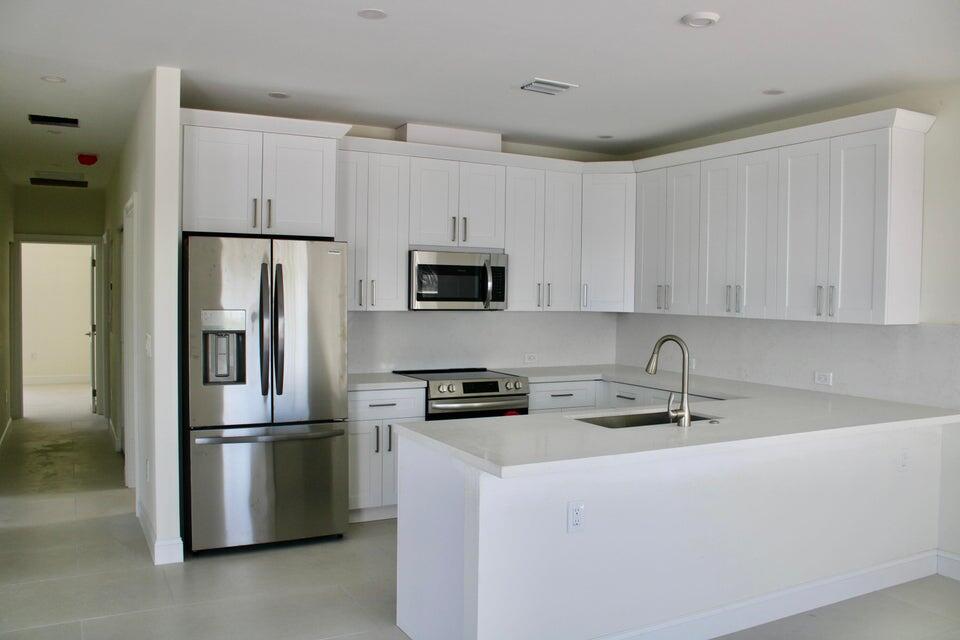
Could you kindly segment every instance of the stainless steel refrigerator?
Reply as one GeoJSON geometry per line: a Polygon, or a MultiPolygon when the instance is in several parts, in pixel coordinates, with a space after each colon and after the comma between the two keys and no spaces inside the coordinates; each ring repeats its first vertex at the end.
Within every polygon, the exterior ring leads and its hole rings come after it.
{"type": "Polygon", "coordinates": [[[195,551],[344,533],[347,525],[346,259],[347,249],[344,243],[270,238],[187,235],[184,247],[186,306],[185,316],[186,422],[185,440],[191,548],[195,551]]]}

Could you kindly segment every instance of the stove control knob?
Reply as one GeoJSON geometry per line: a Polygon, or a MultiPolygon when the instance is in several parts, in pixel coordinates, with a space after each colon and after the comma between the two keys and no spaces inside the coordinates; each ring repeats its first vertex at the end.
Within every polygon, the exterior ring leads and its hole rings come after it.
{"type": "Polygon", "coordinates": [[[505,388],[508,390],[512,390],[514,387],[514,383],[510,381],[507,381],[505,384],[505,388]]]}
{"type": "Polygon", "coordinates": [[[448,384],[447,387],[447,391],[450,392],[455,392],[456,390],[456,385],[452,384],[448,384]]]}
{"type": "Polygon", "coordinates": [[[519,390],[521,389],[523,385],[521,381],[516,381],[514,384],[514,388],[517,390],[519,390]]]}
{"type": "Polygon", "coordinates": [[[443,384],[439,385],[438,386],[438,392],[443,393],[447,390],[446,389],[443,384]]]}

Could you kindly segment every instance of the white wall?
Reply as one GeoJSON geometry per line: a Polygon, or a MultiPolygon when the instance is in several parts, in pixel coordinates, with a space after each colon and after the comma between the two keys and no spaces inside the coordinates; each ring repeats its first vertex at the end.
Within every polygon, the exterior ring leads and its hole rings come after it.
{"type": "Polygon", "coordinates": [[[349,336],[348,359],[350,372],[390,371],[394,369],[439,368],[470,366],[495,368],[524,365],[523,353],[536,353],[539,365],[548,366],[612,362],[615,356],[616,315],[606,313],[450,312],[353,312],[349,314],[349,336]]]}
{"type": "Polygon", "coordinates": [[[85,333],[90,332],[91,318],[90,276],[91,245],[24,243],[21,248],[23,376],[23,384],[86,383],[90,381],[91,358],[90,339],[85,333]]]}
{"type": "Polygon", "coordinates": [[[101,190],[29,186],[17,186],[15,190],[16,216],[14,228],[17,234],[82,235],[97,236],[103,233],[105,217],[105,193],[101,190]]]}
{"type": "Polygon", "coordinates": [[[122,299],[123,313],[133,313],[132,332],[123,339],[127,349],[138,349],[138,371],[124,371],[123,380],[136,386],[136,408],[125,402],[125,426],[136,421],[137,445],[137,510],[156,563],[177,562],[183,558],[179,509],[178,363],[177,358],[180,138],[180,70],[158,67],[152,74],[108,191],[108,206],[111,225],[122,224],[123,207],[131,197],[135,197],[138,237],[124,239],[135,251],[138,281],[129,289],[137,294],[134,299],[122,299]]]}
{"type": "Polygon", "coordinates": [[[13,233],[15,210],[14,190],[0,166],[0,440],[5,433],[10,417],[10,369],[9,328],[11,291],[10,286],[10,249],[13,233]]]}

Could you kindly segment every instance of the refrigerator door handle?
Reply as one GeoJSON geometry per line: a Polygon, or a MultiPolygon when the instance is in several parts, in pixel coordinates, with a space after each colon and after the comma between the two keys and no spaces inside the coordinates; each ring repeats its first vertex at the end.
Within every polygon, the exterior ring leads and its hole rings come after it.
{"type": "Polygon", "coordinates": [[[274,281],[274,329],[276,345],[274,350],[275,384],[277,395],[283,395],[284,377],[284,331],[285,325],[283,271],[282,264],[277,264],[274,281]]]}
{"type": "Polygon", "coordinates": [[[216,445],[239,444],[267,443],[278,442],[310,440],[331,438],[346,435],[343,429],[326,430],[328,431],[297,434],[279,435],[242,436],[234,437],[199,437],[195,439],[195,444],[200,445],[216,445]]]}
{"type": "Polygon", "coordinates": [[[270,373],[269,349],[270,339],[269,332],[270,320],[269,264],[261,263],[259,314],[259,355],[261,395],[265,396],[269,395],[270,373]]]}

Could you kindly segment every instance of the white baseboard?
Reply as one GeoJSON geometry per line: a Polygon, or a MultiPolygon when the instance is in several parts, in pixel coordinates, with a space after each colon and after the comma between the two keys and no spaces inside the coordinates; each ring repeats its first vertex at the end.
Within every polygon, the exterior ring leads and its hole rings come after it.
{"type": "Polygon", "coordinates": [[[960,581],[960,555],[953,553],[941,550],[938,559],[938,572],[940,575],[960,581]]]}
{"type": "Polygon", "coordinates": [[[138,500],[136,506],[136,513],[155,565],[182,563],[184,558],[183,543],[180,537],[157,540],[154,527],[147,512],[138,500]]]}
{"type": "Polygon", "coordinates": [[[56,374],[54,375],[28,375],[24,376],[23,381],[24,386],[33,385],[73,384],[90,383],[90,374],[56,374]]]}
{"type": "Polygon", "coordinates": [[[357,509],[351,510],[348,517],[350,523],[357,523],[397,518],[397,506],[391,506],[357,509]]]}
{"type": "Polygon", "coordinates": [[[0,432],[0,446],[2,446],[3,441],[10,430],[12,422],[12,418],[8,418],[8,419],[0,432]]]}
{"type": "Polygon", "coordinates": [[[107,418],[109,428],[114,440],[114,447],[116,452],[122,451],[122,441],[114,424],[112,418],[107,418]]]}
{"type": "Polygon", "coordinates": [[[879,590],[938,573],[938,560],[943,556],[934,550],[910,557],[862,570],[808,583],[702,613],[643,628],[604,637],[604,640],[690,640],[714,638],[879,590]]]}

